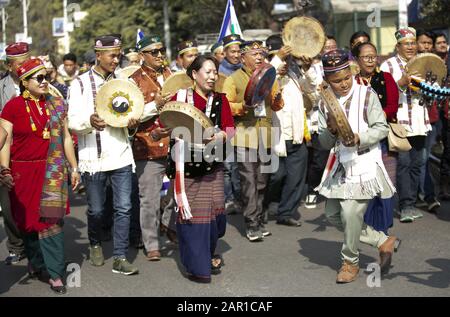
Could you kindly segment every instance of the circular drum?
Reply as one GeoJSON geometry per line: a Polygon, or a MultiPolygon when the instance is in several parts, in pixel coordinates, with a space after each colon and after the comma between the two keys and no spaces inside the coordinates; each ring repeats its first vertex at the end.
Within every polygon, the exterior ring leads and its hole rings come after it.
{"type": "Polygon", "coordinates": [[[193,80],[184,72],[178,72],[173,74],[165,80],[164,84],[162,88],[162,95],[173,95],[177,93],[179,89],[186,89],[193,86],[193,80]]]}
{"type": "Polygon", "coordinates": [[[139,88],[128,80],[122,79],[115,79],[105,83],[99,90],[96,99],[96,110],[98,114],[109,126],[116,127],[127,127],[128,123],[131,118],[135,119],[139,119],[142,115],[144,108],[144,98],[143,94],[139,88]]]}
{"type": "Polygon", "coordinates": [[[268,96],[271,91],[276,78],[276,71],[274,67],[269,64],[265,63],[255,70],[246,88],[244,98],[246,106],[250,108],[254,108],[264,100],[268,96]]]}
{"type": "Polygon", "coordinates": [[[128,66],[120,70],[117,74],[117,78],[120,79],[127,79],[132,75],[139,69],[141,68],[140,66],[132,65],[130,66],[128,66]]]}
{"type": "Polygon", "coordinates": [[[441,85],[447,74],[447,69],[444,62],[440,57],[435,54],[431,53],[423,53],[416,56],[409,61],[406,66],[407,73],[410,75],[418,75],[424,80],[426,79],[427,73],[431,72],[433,76],[434,74],[437,78],[436,82],[441,85]]]}
{"type": "Polygon", "coordinates": [[[285,26],[282,35],[284,44],[292,47],[292,55],[298,58],[303,55],[312,58],[320,54],[325,44],[326,38],[324,29],[321,23],[314,18],[301,16],[303,17],[295,17],[288,21],[285,26]]]}
{"type": "MultiPolygon", "coordinates": [[[[190,135],[183,134],[183,140],[192,143],[202,143],[205,136],[205,130],[211,131],[211,135],[213,134],[214,126],[210,119],[203,112],[191,104],[175,101],[170,102],[166,103],[160,112],[160,120],[164,126],[173,129],[183,127],[181,128],[186,128],[190,135]]],[[[211,136],[209,135],[205,137],[211,136]]]]}

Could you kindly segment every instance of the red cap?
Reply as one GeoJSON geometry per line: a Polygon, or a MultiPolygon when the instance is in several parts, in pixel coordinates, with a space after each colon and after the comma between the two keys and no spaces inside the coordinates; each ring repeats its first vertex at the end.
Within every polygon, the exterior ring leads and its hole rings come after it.
{"type": "Polygon", "coordinates": [[[46,68],[40,59],[33,58],[27,60],[20,65],[17,70],[17,74],[19,78],[21,80],[41,70],[46,68]]]}
{"type": "Polygon", "coordinates": [[[29,46],[27,43],[23,42],[17,42],[19,43],[14,43],[6,47],[5,50],[7,58],[11,59],[25,57],[29,54],[29,46]]]}

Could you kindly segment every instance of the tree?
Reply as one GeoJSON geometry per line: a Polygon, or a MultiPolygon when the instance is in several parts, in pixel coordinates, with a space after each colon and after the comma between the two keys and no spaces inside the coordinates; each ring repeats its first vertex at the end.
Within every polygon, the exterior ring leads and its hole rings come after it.
{"type": "Polygon", "coordinates": [[[450,14],[449,16],[450,8],[450,1],[434,0],[423,0],[421,4],[422,4],[421,13],[423,17],[423,23],[425,27],[450,27],[450,14]]]}
{"type": "MultiPolygon", "coordinates": [[[[27,14],[28,22],[28,36],[32,37],[33,42],[31,46],[32,54],[35,55],[40,55],[56,51],[57,39],[53,37],[52,30],[52,17],[62,17],[63,15],[62,1],[58,0],[47,1],[45,0],[32,0],[27,14]]],[[[22,1],[19,1],[10,1],[10,4],[5,8],[9,16],[7,23],[7,44],[15,42],[15,33],[23,33],[23,18],[22,1]]]]}
{"type": "Polygon", "coordinates": [[[101,35],[118,33],[122,35],[122,39],[124,47],[130,47],[135,46],[137,29],[155,29],[157,18],[160,13],[153,11],[146,5],[144,0],[84,0],[81,4],[82,10],[88,11],[88,16],[81,22],[81,26],[74,31],[71,35],[71,47],[73,52],[79,56],[92,49],[94,45],[94,38],[101,35]]]}

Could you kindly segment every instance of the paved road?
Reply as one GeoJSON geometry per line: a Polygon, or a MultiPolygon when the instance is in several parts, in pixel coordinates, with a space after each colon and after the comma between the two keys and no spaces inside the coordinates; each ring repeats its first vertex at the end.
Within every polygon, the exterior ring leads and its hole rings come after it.
{"type": "MultiPolygon", "coordinates": [[[[339,255],[343,235],[328,224],[323,214],[323,203],[315,210],[300,209],[303,227],[294,228],[277,225],[272,219],[267,226],[274,234],[259,243],[249,243],[244,237],[242,215],[229,216],[226,236],[219,243],[219,252],[223,254],[225,262],[222,274],[213,277],[212,284],[194,284],[183,277],[177,250],[166,240],[162,262],[147,262],[141,251],[131,250],[130,258],[140,269],[140,275],[126,277],[112,273],[111,243],[105,243],[106,265],[99,268],[92,267],[86,259],[88,252],[84,196],[72,199],[72,214],[67,219],[65,228],[66,254],[67,260],[81,265],[81,288],[69,288],[68,296],[284,296],[450,296],[450,203],[444,204],[436,215],[426,213],[424,218],[411,224],[400,224],[396,218],[392,232],[399,236],[403,242],[399,251],[395,256],[390,274],[383,278],[380,287],[368,287],[366,281],[369,273],[361,271],[358,280],[348,285],[335,285],[335,276],[340,264],[339,255]]],[[[47,285],[41,282],[26,279],[25,260],[18,265],[7,266],[0,262],[0,296],[54,296],[47,285]]],[[[368,264],[378,259],[377,250],[361,244],[361,267],[366,268],[368,264]]],[[[0,224],[0,259],[6,258],[5,233],[0,224]]]]}

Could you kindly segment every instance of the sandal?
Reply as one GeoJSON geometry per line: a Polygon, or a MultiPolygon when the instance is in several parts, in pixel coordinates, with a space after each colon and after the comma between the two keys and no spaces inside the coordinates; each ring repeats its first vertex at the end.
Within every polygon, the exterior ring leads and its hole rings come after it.
{"type": "Polygon", "coordinates": [[[222,257],[219,255],[214,255],[211,260],[211,273],[214,274],[219,274],[221,271],[221,267],[224,265],[222,257]]]}

